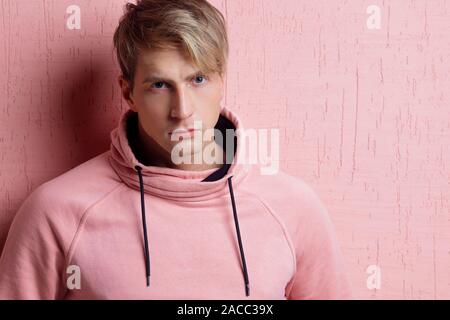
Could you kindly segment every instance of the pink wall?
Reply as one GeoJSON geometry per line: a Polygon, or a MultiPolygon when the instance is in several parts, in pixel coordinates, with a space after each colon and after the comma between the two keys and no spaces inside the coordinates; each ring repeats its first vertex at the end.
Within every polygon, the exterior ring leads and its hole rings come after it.
{"type": "MultiPolygon", "coordinates": [[[[228,20],[231,49],[225,103],[240,115],[246,128],[280,128],[280,152],[282,169],[307,181],[315,189],[326,204],[336,228],[351,275],[356,297],[367,299],[450,299],[450,17],[450,2],[445,0],[403,1],[216,0],[211,2],[222,11],[228,20]],[[379,20],[370,5],[379,6],[379,20]]],[[[119,0],[0,0],[0,151],[0,250],[3,245],[10,222],[21,203],[35,187],[106,150],[109,145],[109,131],[115,127],[119,114],[125,109],[116,80],[119,70],[112,57],[112,36],[125,1],[119,0]],[[72,4],[80,7],[81,29],[70,30],[66,21],[71,15],[65,11],[72,4]]]]}

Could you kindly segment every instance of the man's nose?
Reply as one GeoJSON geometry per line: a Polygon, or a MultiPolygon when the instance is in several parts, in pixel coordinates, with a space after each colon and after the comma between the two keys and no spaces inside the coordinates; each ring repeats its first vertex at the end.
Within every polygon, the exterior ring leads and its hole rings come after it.
{"type": "Polygon", "coordinates": [[[193,105],[192,107],[192,102],[188,94],[184,88],[181,88],[176,90],[175,97],[171,110],[171,117],[181,119],[189,118],[192,114],[194,110],[193,105]]]}

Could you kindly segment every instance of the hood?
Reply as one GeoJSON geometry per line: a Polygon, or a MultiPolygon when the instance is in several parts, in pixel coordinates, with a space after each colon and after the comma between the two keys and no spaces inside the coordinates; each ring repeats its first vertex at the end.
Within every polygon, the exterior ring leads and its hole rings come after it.
{"type": "Polygon", "coordinates": [[[111,150],[110,162],[113,168],[125,184],[132,188],[139,190],[140,186],[139,180],[136,174],[136,165],[142,168],[142,173],[144,192],[156,196],[177,201],[197,201],[217,197],[226,193],[227,178],[233,176],[233,186],[238,186],[248,173],[250,169],[248,163],[244,163],[240,157],[242,124],[238,117],[226,107],[222,107],[219,119],[215,127],[222,131],[225,139],[224,129],[241,129],[236,131],[235,146],[235,153],[232,164],[227,166],[227,173],[223,178],[215,181],[208,181],[208,183],[202,183],[202,180],[206,179],[218,169],[213,169],[201,171],[192,171],[169,168],[165,167],[147,166],[138,161],[129,144],[129,137],[136,133],[137,113],[130,109],[123,113],[120,119],[118,127],[111,132],[111,150]],[[133,124],[128,127],[128,123],[133,124]]]}
{"type": "Polygon", "coordinates": [[[134,154],[130,145],[138,131],[138,114],[129,108],[121,115],[118,126],[110,133],[111,141],[109,159],[111,166],[123,182],[128,186],[140,192],[143,231],[144,253],[146,265],[146,274],[147,286],[150,286],[150,260],[144,196],[148,194],[172,201],[199,201],[217,197],[228,194],[230,198],[230,210],[233,214],[235,224],[236,234],[241,256],[246,295],[249,296],[250,288],[243,247],[239,227],[236,204],[233,190],[248,176],[251,166],[240,158],[242,143],[243,127],[239,117],[226,107],[222,107],[218,121],[215,127],[221,131],[224,138],[223,148],[225,152],[227,144],[225,130],[234,129],[234,154],[233,161],[229,164],[225,164],[220,168],[201,171],[192,171],[163,167],[147,166],[140,162],[134,154]]]}

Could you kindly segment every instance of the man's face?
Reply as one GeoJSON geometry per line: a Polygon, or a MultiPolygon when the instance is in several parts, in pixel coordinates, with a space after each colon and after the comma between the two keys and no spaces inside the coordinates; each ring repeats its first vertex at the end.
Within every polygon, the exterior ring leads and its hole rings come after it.
{"type": "MultiPolygon", "coordinates": [[[[147,151],[152,150],[151,154],[157,153],[167,161],[174,146],[180,141],[180,136],[175,133],[171,135],[172,131],[178,128],[194,128],[194,121],[201,121],[202,131],[194,134],[201,134],[208,129],[213,129],[218,120],[220,113],[220,103],[223,96],[223,80],[218,73],[208,74],[201,73],[178,49],[155,49],[142,52],[139,56],[135,73],[134,88],[132,92],[127,89],[128,85],[120,75],[119,83],[122,88],[123,94],[131,109],[138,113],[141,139],[145,142],[147,151]]],[[[192,137],[184,136],[181,143],[185,143],[189,145],[194,141],[192,137]]],[[[201,146],[194,144],[193,153],[200,152],[205,146],[204,142],[201,146]]]]}

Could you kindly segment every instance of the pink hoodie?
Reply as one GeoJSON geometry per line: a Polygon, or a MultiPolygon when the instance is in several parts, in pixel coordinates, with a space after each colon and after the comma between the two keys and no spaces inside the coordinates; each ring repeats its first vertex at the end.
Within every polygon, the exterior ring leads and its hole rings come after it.
{"type": "MultiPolygon", "coordinates": [[[[136,158],[128,142],[138,115],[129,109],[123,114],[118,127],[111,132],[111,149],[36,188],[20,207],[11,226],[0,260],[0,299],[270,299],[352,299],[350,285],[336,235],[326,209],[315,192],[302,180],[280,171],[273,175],[261,174],[261,165],[245,163],[238,158],[242,139],[239,130],[235,139],[236,151],[231,166],[199,172],[142,165],[136,158]]],[[[228,128],[243,129],[241,122],[232,111],[223,106],[219,122],[228,128]]]]}

